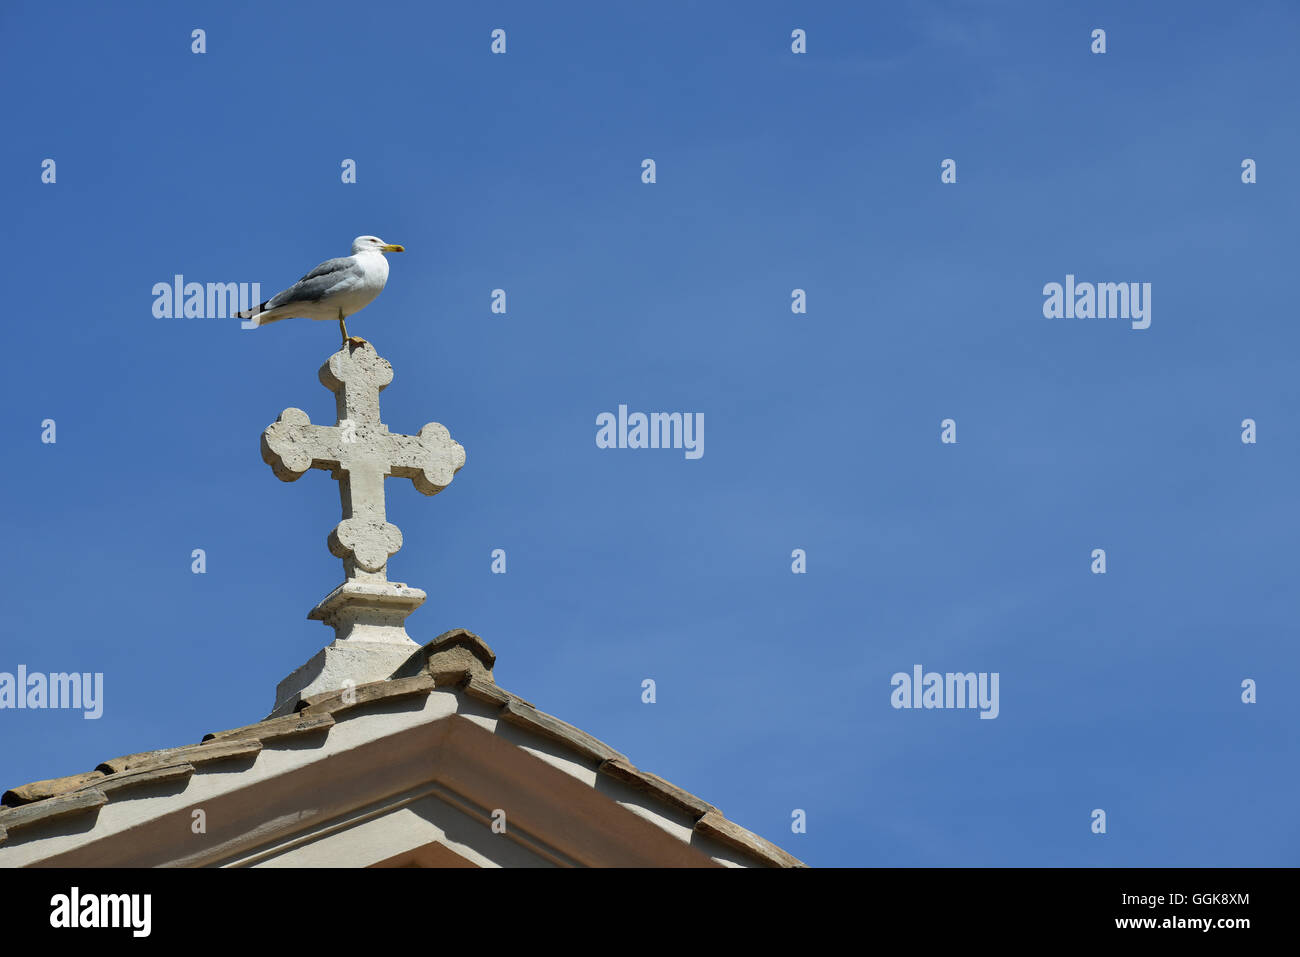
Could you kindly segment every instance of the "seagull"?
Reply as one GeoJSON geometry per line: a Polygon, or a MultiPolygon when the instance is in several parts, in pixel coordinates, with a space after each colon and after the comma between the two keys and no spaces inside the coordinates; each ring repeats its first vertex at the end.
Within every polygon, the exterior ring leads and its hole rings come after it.
{"type": "Polygon", "coordinates": [[[358,236],[353,242],[350,256],[330,259],[317,266],[293,285],[256,307],[236,314],[237,318],[255,321],[258,326],[292,317],[339,321],[344,344],[364,345],[366,340],[348,335],[344,319],[358,312],[374,300],[383,289],[389,274],[389,265],[384,253],[405,251],[402,245],[386,243],[376,236],[358,236]]]}

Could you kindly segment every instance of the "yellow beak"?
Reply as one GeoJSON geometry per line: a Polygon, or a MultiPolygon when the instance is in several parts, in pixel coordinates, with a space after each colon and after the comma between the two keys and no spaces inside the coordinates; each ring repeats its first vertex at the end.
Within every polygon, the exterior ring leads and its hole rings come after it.
{"type": "Polygon", "coordinates": [[[405,251],[403,246],[399,244],[389,244],[380,247],[381,251],[386,252],[403,252],[405,251]]]}

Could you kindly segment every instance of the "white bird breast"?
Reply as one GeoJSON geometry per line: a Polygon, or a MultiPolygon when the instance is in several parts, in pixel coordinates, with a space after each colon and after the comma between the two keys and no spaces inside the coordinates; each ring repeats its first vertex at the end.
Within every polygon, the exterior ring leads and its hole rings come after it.
{"type": "Polygon", "coordinates": [[[379,252],[364,251],[352,257],[361,269],[360,277],[353,277],[333,288],[321,303],[314,303],[298,311],[312,319],[337,321],[341,309],[345,317],[354,315],[374,300],[385,286],[389,271],[389,265],[385,256],[379,252]]]}

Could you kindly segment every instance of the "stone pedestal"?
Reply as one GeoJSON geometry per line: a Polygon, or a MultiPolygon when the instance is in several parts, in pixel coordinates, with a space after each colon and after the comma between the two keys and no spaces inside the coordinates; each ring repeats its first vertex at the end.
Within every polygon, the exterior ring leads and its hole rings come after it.
{"type": "Polygon", "coordinates": [[[334,628],[337,638],[277,685],[275,705],[269,718],[289,713],[297,699],[308,695],[339,690],[349,681],[356,685],[390,678],[420,647],[407,633],[404,626],[405,618],[424,602],[427,593],[398,582],[349,580],[336,588],[309,613],[308,618],[321,621],[334,628]]]}
{"type": "Polygon", "coordinates": [[[406,633],[404,623],[406,617],[423,603],[427,597],[425,592],[399,582],[348,580],[336,588],[307,615],[310,620],[319,620],[334,628],[338,641],[358,641],[409,645],[414,642],[406,633]]]}

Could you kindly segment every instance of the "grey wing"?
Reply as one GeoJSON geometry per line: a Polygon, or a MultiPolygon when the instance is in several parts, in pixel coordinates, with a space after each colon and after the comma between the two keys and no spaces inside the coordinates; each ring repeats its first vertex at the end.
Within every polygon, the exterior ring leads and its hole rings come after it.
{"type": "Polygon", "coordinates": [[[340,285],[346,286],[362,277],[362,271],[358,264],[351,257],[341,257],[328,260],[320,264],[290,287],[279,293],[266,303],[265,308],[269,310],[288,303],[297,302],[318,302],[340,285]]]}

